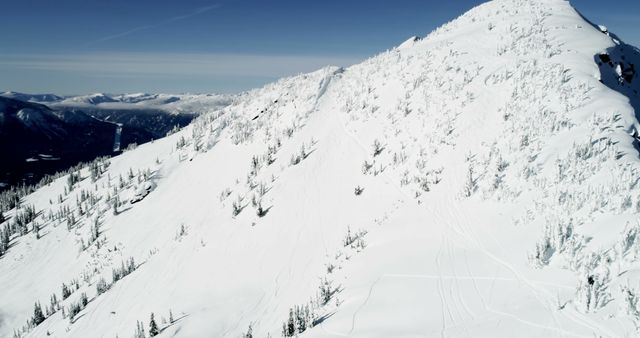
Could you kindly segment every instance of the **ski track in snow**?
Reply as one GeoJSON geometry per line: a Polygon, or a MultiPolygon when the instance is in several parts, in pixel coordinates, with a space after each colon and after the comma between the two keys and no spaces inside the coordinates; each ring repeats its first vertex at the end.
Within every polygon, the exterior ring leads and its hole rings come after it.
{"type": "Polygon", "coordinates": [[[440,299],[441,305],[441,316],[442,326],[440,332],[440,336],[443,337],[445,336],[445,332],[447,327],[446,322],[446,314],[452,320],[451,314],[449,310],[448,305],[446,301],[442,285],[443,283],[442,277],[440,273],[442,268],[441,265],[440,260],[442,249],[442,244],[439,248],[435,258],[436,263],[439,274],[437,279],[437,283],[438,295],[440,299]]]}

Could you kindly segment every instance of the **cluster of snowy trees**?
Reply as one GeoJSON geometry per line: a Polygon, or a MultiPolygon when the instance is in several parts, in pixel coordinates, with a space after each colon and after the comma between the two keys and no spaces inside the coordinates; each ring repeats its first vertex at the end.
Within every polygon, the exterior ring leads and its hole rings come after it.
{"type": "Polygon", "coordinates": [[[176,143],[176,149],[181,149],[185,147],[187,145],[187,141],[183,135],[178,139],[178,141],[176,143]]]}
{"type": "Polygon", "coordinates": [[[263,93],[270,92],[282,97],[267,103],[257,101],[251,108],[258,111],[257,115],[246,115],[247,105],[230,106],[225,109],[226,122],[231,130],[231,139],[234,144],[239,144],[252,141],[258,135],[257,130],[265,130],[265,143],[269,143],[274,138],[280,137],[291,138],[296,130],[300,129],[305,122],[310,112],[314,109],[318,95],[323,95],[318,89],[320,84],[327,81],[327,77],[331,76],[331,72],[317,72],[312,75],[303,75],[280,80],[276,83],[267,86],[252,94],[258,97],[263,93]],[[280,129],[274,126],[274,121],[281,121],[283,118],[278,119],[285,111],[290,111],[293,115],[284,128],[280,129]],[[289,90],[293,86],[296,90],[289,90]]]}
{"type": "Polygon", "coordinates": [[[368,159],[364,161],[362,167],[362,173],[365,175],[374,174],[372,175],[376,176],[381,173],[385,170],[385,166],[380,162],[379,156],[385,148],[381,142],[376,138],[373,142],[372,146],[371,163],[368,159]]]}
{"type": "Polygon", "coordinates": [[[81,181],[81,175],[79,169],[77,172],[73,171],[70,172],[67,177],[66,184],[65,195],[70,192],[74,190],[76,184],[81,181]]]}
{"type": "Polygon", "coordinates": [[[90,228],[89,237],[87,240],[85,245],[85,240],[81,239],[81,250],[83,251],[87,248],[95,243],[98,248],[100,247],[101,243],[99,240],[100,234],[101,236],[100,228],[101,224],[98,216],[93,219],[92,225],[91,223],[90,228]]]}
{"type": "Polygon", "coordinates": [[[71,281],[69,285],[62,283],[61,289],[62,295],[62,300],[66,300],[71,294],[80,288],[79,282],[75,279],[71,281]]]}
{"type": "Polygon", "coordinates": [[[360,230],[356,232],[352,232],[349,226],[347,232],[343,241],[343,246],[346,247],[352,247],[350,248],[361,250],[365,248],[366,244],[363,237],[367,234],[367,230],[360,230]]]}
{"type": "MultiPolygon", "coordinates": [[[[158,335],[160,331],[159,332],[158,326],[156,322],[154,317],[154,313],[151,313],[150,317],[149,328],[149,337],[153,337],[158,335]]],[[[144,325],[141,321],[137,321],[136,325],[136,329],[134,334],[134,338],[146,338],[145,330],[144,325]]]]}
{"type": "Polygon", "coordinates": [[[86,293],[82,292],[80,295],[80,299],[78,301],[69,303],[67,312],[66,312],[71,323],[74,321],[76,316],[86,307],[89,301],[86,293]]]}
{"type": "MultiPolygon", "coordinates": [[[[10,239],[13,235],[23,236],[33,231],[37,239],[41,238],[39,232],[41,224],[35,220],[39,216],[34,205],[22,205],[21,198],[42,187],[51,183],[56,179],[67,175],[64,196],[68,195],[82,179],[80,171],[87,167],[94,182],[109,168],[110,160],[106,157],[100,157],[88,163],[81,163],[64,171],[59,172],[53,175],[45,175],[37,185],[14,187],[0,193],[0,225],[4,224],[0,230],[0,256],[8,250],[10,239]],[[5,213],[13,208],[15,211],[11,219],[5,219],[5,213]]],[[[88,209],[93,207],[101,200],[95,193],[83,189],[77,197],[76,201],[78,216],[83,216],[88,209]]],[[[75,215],[68,206],[63,206],[55,213],[50,209],[48,214],[42,216],[44,221],[53,221],[65,219],[69,230],[75,225],[76,221],[75,215]]],[[[63,195],[59,193],[57,201],[62,204],[64,200],[63,195]]],[[[53,204],[52,199],[49,204],[53,204]]]]}
{"type": "Polygon", "coordinates": [[[31,186],[21,186],[19,187],[12,187],[11,189],[0,192],[0,212],[5,212],[17,207],[20,205],[21,198],[31,193],[37,189],[31,186]]]}
{"type": "MultiPolygon", "coordinates": [[[[54,314],[61,309],[60,302],[56,294],[54,293],[50,296],[50,301],[49,305],[45,307],[45,316],[48,317],[54,314]]],[[[40,305],[39,301],[37,304],[40,305]]]]}
{"type": "Polygon", "coordinates": [[[83,216],[86,213],[90,213],[90,210],[94,208],[100,200],[100,198],[95,192],[84,190],[86,189],[81,189],[80,194],[76,196],[76,205],[79,216],[83,216]]]}
{"type": "Polygon", "coordinates": [[[23,236],[32,231],[38,235],[39,225],[33,222],[37,215],[34,205],[27,205],[16,211],[14,217],[9,220],[5,219],[4,214],[0,212],[0,238],[0,256],[4,255],[10,247],[11,237],[14,235],[23,236]],[[31,229],[27,226],[30,224],[32,225],[31,229]]]}
{"type": "Polygon", "coordinates": [[[104,278],[105,277],[101,277],[96,283],[96,291],[97,295],[100,295],[104,293],[109,290],[111,286],[104,278]]]}
{"type": "MultiPolygon", "coordinates": [[[[147,338],[146,332],[148,332],[148,337],[155,337],[163,331],[166,326],[161,330],[156,320],[153,312],[150,314],[149,327],[148,331],[145,330],[144,322],[138,321],[136,323],[136,328],[133,337],[136,338],[147,338]]],[[[171,310],[169,310],[169,314],[168,325],[174,324],[175,320],[173,314],[171,310]]],[[[162,324],[167,324],[166,319],[162,316],[162,324]]]]}
{"type": "MultiPolygon", "coordinates": [[[[79,300],[76,302],[70,302],[69,306],[66,309],[60,302],[55,293],[51,295],[49,306],[45,306],[43,312],[43,307],[39,301],[34,303],[34,307],[33,314],[21,328],[14,331],[14,338],[19,338],[43,322],[49,317],[61,310],[63,318],[69,317],[72,322],[77,314],[88,304],[88,298],[86,293],[82,293],[79,300]]],[[[68,295],[65,298],[65,292],[63,287],[63,299],[67,299],[68,295]]]]}
{"type": "Polygon", "coordinates": [[[623,310],[631,317],[635,325],[637,330],[640,330],[640,294],[637,289],[627,286],[622,285],[620,289],[625,306],[623,310]]]}
{"type": "MultiPolygon", "coordinates": [[[[66,228],[77,236],[83,250],[95,244],[96,252],[106,240],[101,229],[101,221],[109,207],[113,207],[115,215],[121,204],[120,195],[123,190],[149,181],[153,175],[150,169],[140,170],[135,174],[132,167],[116,181],[109,175],[105,180],[111,161],[104,156],[88,163],[83,163],[51,176],[45,176],[41,182],[33,186],[14,187],[0,193],[0,257],[10,248],[11,241],[32,232],[39,239],[39,229],[44,225],[55,227],[66,222],[66,228]],[[37,210],[34,205],[24,203],[21,199],[42,186],[51,183],[58,178],[63,178],[60,182],[60,192],[55,200],[49,199],[49,208],[41,211],[37,210]],[[80,231],[84,224],[88,225],[85,232],[80,231]]],[[[39,300],[35,302],[33,315],[27,320],[23,326],[15,330],[15,337],[23,336],[52,315],[61,311],[63,318],[68,318],[73,322],[77,316],[90,302],[87,293],[76,279],[70,283],[62,284],[62,295],[53,293],[50,298],[50,304],[42,305],[39,300]],[[83,291],[73,297],[77,290],[83,291]]],[[[132,257],[112,271],[112,284],[101,278],[96,281],[96,295],[99,296],[110,289],[114,283],[128,275],[137,268],[132,257]]],[[[84,284],[90,285],[94,275],[100,271],[95,267],[86,269],[83,275],[84,284]]]]}
{"type": "MultiPolygon", "coordinates": [[[[248,191],[245,196],[238,194],[232,204],[232,214],[234,217],[240,214],[248,204],[250,203],[255,210],[256,216],[261,217],[266,216],[268,209],[263,206],[263,198],[269,190],[266,183],[263,181],[259,180],[261,170],[271,165],[275,162],[275,156],[282,144],[279,138],[272,144],[267,146],[266,152],[262,155],[254,155],[251,159],[249,171],[246,177],[246,184],[248,191]],[[247,204],[244,201],[247,194],[251,195],[251,201],[247,204]]],[[[224,201],[231,194],[231,190],[227,188],[220,193],[220,201],[224,201]]],[[[272,176],[272,183],[276,178],[272,176]]]]}
{"type": "Polygon", "coordinates": [[[303,306],[296,306],[289,310],[289,316],[286,322],[282,326],[282,337],[294,337],[302,333],[308,329],[314,326],[316,318],[308,304],[303,306]]]}
{"type": "MultiPolygon", "coordinates": [[[[282,324],[282,329],[281,333],[283,337],[294,337],[317,324],[319,318],[317,313],[324,307],[328,305],[331,300],[334,299],[336,294],[340,292],[340,287],[335,287],[331,279],[326,276],[321,278],[316,295],[308,303],[300,305],[296,305],[290,308],[288,318],[282,324]]],[[[365,230],[360,230],[356,232],[352,232],[348,226],[347,233],[342,241],[343,246],[359,252],[367,246],[363,238],[368,232],[365,230]]],[[[327,264],[327,274],[332,274],[335,267],[334,263],[327,264]]],[[[343,257],[344,252],[340,252],[335,258],[343,257]]]]}
{"type": "MultiPolygon", "coordinates": [[[[290,308],[288,317],[282,324],[282,329],[281,333],[283,337],[294,337],[315,326],[320,318],[318,314],[324,308],[335,298],[336,306],[340,306],[336,296],[341,290],[339,285],[336,287],[330,277],[337,265],[340,265],[340,258],[343,262],[349,259],[348,254],[341,249],[336,256],[336,261],[327,262],[327,275],[321,278],[316,295],[310,299],[307,303],[300,305],[296,305],[290,308]]],[[[347,226],[347,232],[342,240],[342,244],[344,248],[358,252],[364,249],[366,245],[364,238],[368,232],[364,229],[353,232],[347,226]]]]}
{"type": "MultiPolygon", "coordinates": [[[[307,149],[308,146],[305,145],[305,143],[302,143],[300,148],[298,152],[292,154],[291,157],[290,161],[290,165],[293,166],[297,165],[309,156],[310,152],[307,149]]],[[[313,145],[314,142],[312,140],[311,144],[313,145]]]]}
{"type": "MultiPolygon", "coordinates": [[[[243,200],[242,196],[238,195],[236,199],[232,202],[232,214],[234,217],[238,215],[243,211],[246,206],[247,205],[243,204],[243,200]]],[[[254,208],[256,208],[256,212],[260,217],[264,216],[264,211],[262,207],[262,204],[261,199],[258,199],[255,194],[252,197],[251,203],[254,208]]]]}
{"type": "Polygon", "coordinates": [[[31,319],[32,322],[34,326],[36,326],[43,322],[45,319],[44,312],[43,314],[42,308],[39,302],[36,302],[34,306],[34,313],[31,319]]]}
{"type": "MultiPolygon", "coordinates": [[[[14,336],[19,337],[28,332],[34,327],[42,323],[45,319],[61,310],[63,318],[68,318],[73,323],[77,315],[88,305],[89,301],[86,292],[82,292],[76,301],[67,301],[67,306],[61,305],[59,299],[55,293],[50,296],[50,305],[43,310],[40,302],[35,302],[34,309],[34,314],[20,330],[15,330],[14,336]]],[[[110,285],[104,278],[100,278],[96,283],[96,297],[97,297],[109,290],[116,282],[133,272],[137,267],[133,258],[131,256],[126,262],[122,262],[120,267],[112,269],[112,282],[110,285]]],[[[60,301],[64,301],[70,298],[74,292],[80,289],[80,285],[77,280],[73,280],[69,285],[63,283],[61,289],[62,296],[60,301]]],[[[156,325],[156,334],[158,333],[156,325]]]]}
{"type": "Polygon", "coordinates": [[[107,171],[110,164],[110,161],[108,157],[100,157],[92,161],[87,166],[89,170],[91,181],[95,182],[107,171]]]}
{"type": "Polygon", "coordinates": [[[2,228],[0,228],[0,256],[1,256],[9,249],[10,243],[10,231],[8,225],[6,225],[2,228]]]}
{"type": "Polygon", "coordinates": [[[28,225],[36,218],[37,214],[35,208],[35,206],[31,205],[26,205],[20,209],[16,210],[15,216],[13,218],[13,224],[11,229],[13,233],[18,233],[21,235],[25,235],[28,231],[28,225]]]}
{"type": "Polygon", "coordinates": [[[116,268],[112,269],[112,281],[114,284],[121,279],[125,277],[134,271],[137,267],[137,265],[136,265],[133,257],[131,257],[127,260],[126,264],[123,260],[121,263],[121,266],[116,268]]]}
{"type": "MultiPolygon", "coordinates": [[[[0,212],[5,212],[20,206],[21,199],[25,196],[28,195],[42,187],[48,185],[57,179],[69,174],[78,172],[86,166],[93,166],[97,165],[104,168],[108,165],[108,157],[101,157],[89,163],[83,162],[66,170],[61,171],[51,175],[45,175],[37,184],[31,185],[14,186],[4,191],[0,192],[0,212]]],[[[67,184],[71,180],[74,185],[77,181],[73,180],[78,176],[73,177],[75,178],[67,179],[67,184]]]]}
{"type": "Polygon", "coordinates": [[[334,287],[330,279],[324,277],[321,280],[316,297],[311,299],[308,303],[301,305],[296,305],[290,309],[288,319],[282,323],[282,337],[294,337],[312,327],[317,323],[318,318],[317,311],[328,304],[337,292],[339,292],[339,288],[334,287]]]}

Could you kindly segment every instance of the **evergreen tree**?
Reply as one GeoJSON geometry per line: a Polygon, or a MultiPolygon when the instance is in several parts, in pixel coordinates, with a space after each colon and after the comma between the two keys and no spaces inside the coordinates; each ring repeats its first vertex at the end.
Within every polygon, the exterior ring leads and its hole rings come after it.
{"type": "Polygon", "coordinates": [[[64,300],[68,298],[71,294],[72,292],[69,287],[65,284],[63,282],[62,287],[62,299],[64,300]]]}
{"type": "Polygon", "coordinates": [[[113,211],[113,215],[118,215],[119,212],[118,209],[120,205],[120,200],[118,195],[115,195],[113,198],[112,205],[113,211]]]}
{"type": "Polygon", "coordinates": [[[469,166],[465,183],[463,190],[463,193],[465,197],[471,197],[471,196],[477,189],[477,181],[475,177],[474,178],[474,174],[473,167],[469,166]]]}
{"type": "Polygon", "coordinates": [[[133,257],[130,257],[128,261],[127,268],[127,274],[129,274],[135,270],[136,269],[136,265],[133,257]]]}
{"type": "Polygon", "coordinates": [[[96,287],[97,295],[100,295],[104,293],[108,290],[110,286],[109,286],[104,278],[105,277],[101,277],[96,284],[96,287]]]}
{"type": "Polygon", "coordinates": [[[266,210],[264,210],[262,206],[261,201],[258,201],[257,206],[257,208],[256,213],[258,217],[262,217],[266,215],[266,210]]]}
{"type": "Polygon", "coordinates": [[[51,313],[55,313],[58,309],[59,307],[59,303],[56,294],[52,294],[50,301],[51,301],[51,313]]]}
{"type": "Polygon", "coordinates": [[[83,308],[81,304],[77,302],[71,302],[69,305],[68,311],[70,323],[73,323],[75,319],[75,316],[81,312],[83,308]]]}
{"type": "Polygon", "coordinates": [[[10,231],[8,226],[4,226],[4,230],[0,230],[0,254],[4,253],[9,248],[10,240],[10,231]]]}
{"type": "Polygon", "coordinates": [[[152,337],[158,335],[159,331],[156,323],[154,317],[154,313],[151,313],[150,322],[149,327],[150,325],[149,332],[149,336],[152,337]]]}
{"type": "Polygon", "coordinates": [[[80,301],[82,305],[82,308],[86,307],[86,306],[88,303],[88,298],[85,292],[84,292],[81,294],[80,301]]]}
{"type": "Polygon", "coordinates": [[[34,314],[32,320],[34,325],[36,326],[43,322],[45,319],[41,306],[39,302],[36,302],[34,308],[34,314]]]}
{"type": "Polygon", "coordinates": [[[174,323],[174,319],[171,309],[169,312],[169,321],[172,325],[174,323]]]}
{"type": "Polygon", "coordinates": [[[247,332],[245,333],[243,338],[253,338],[253,332],[252,334],[253,328],[252,330],[252,325],[249,325],[247,332]]]}
{"type": "Polygon", "coordinates": [[[232,206],[233,210],[232,213],[234,217],[238,215],[239,215],[243,208],[242,205],[242,199],[239,195],[237,199],[237,200],[232,202],[232,206]]]}
{"type": "Polygon", "coordinates": [[[139,321],[137,321],[135,335],[134,333],[134,338],[146,338],[146,335],[145,335],[143,323],[139,321]]]}
{"type": "Polygon", "coordinates": [[[302,308],[298,306],[296,306],[295,311],[295,318],[298,330],[300,333],[305,331],[307,327],[306,326],[306,319],[302,308]]]}
{"type": "Polygon", "coordinates": [[[287,321],[286,330],[286,335],[284,335],[288,337],[292,337],[294,336],[296,332],[296,328],[295,324],[294,315],[293,309],[290,309],[288,323],[287,321]]]}

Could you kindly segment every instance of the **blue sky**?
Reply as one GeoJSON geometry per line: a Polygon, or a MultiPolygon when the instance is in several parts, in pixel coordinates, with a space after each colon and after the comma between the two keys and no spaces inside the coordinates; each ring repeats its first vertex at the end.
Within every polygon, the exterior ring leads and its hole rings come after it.
{"type": "MultiPolygon", "coordinates": [[[[234,92],[259,86],[283,76],[314,70],[327,64],[348,65],[396,45],[413,35],[424,35],[483,1],[475,0],[438,1],[424,0],[365,1],[343,0],[312,1],[308,0],[184,0],[180,1],[154,0],[14,0],[4,3],[0,12],[0,89],[28,92],[52,92],[62,94],[82,94],[92,92],[234,92]]],[[[640,1],[634,0],[573,0],[573,4],[588,18],[597,23],[603,23],[628,43],[640,45],[640,1]]]]}

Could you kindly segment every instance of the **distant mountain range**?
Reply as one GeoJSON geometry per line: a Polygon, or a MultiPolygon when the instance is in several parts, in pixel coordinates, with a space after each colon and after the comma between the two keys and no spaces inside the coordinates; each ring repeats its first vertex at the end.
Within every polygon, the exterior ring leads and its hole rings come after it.
{"type": "Polygon", "coordinates": [[[52,94],[28,94],[8,91],[6,92],[0,93],[0,96],[4,97],[23,101],[34,102],[56,102],[64,100],[64,97],[52,94]]]}
{"type": "Polygon", "coordinates": [[[121,94],[113,97],[105,94],[94,94],[82,96],[66,97],[50,94],[29,94],[13,92],[0,93],[0,180],[0,190],[18,184],[31,184],[37,182],[46,174],[52,174],[83,161],[89,161],[99,156],[113,155],[132,144],[141,144],[163,137],[175,127],[183,127],[202,111],[197,108],[202,106],[202,101],[207,101],[207,109],[218,106],[223,107],[230,101],[230,96],[220,95],[121,94]]]}

